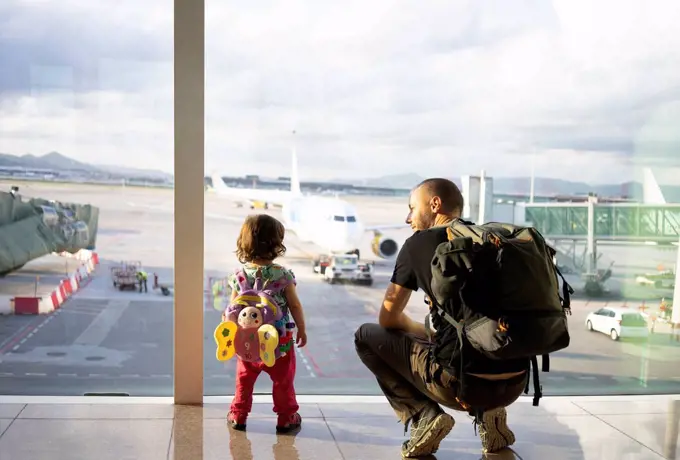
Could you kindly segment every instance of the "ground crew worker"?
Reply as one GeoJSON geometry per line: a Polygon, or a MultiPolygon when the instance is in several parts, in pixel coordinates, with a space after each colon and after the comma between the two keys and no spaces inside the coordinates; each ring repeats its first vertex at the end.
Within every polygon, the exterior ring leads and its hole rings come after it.
{"type": "Polygon", "coordinates": [[[147,281],[148,277],[147,273],[143,270],[139,270],[137,273],[137,278],[139,286],[139,290],[140,294],[142,291],[142,287],[144,288],[144,292],[148,292],[147,285],[147,281]]]}

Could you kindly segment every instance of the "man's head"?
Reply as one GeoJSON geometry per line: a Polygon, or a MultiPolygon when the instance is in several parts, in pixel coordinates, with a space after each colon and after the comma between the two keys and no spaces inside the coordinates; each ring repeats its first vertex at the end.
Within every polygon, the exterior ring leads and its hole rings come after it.
{"type": "Polygon", "coordinates": [[[406,219],[406,223],[411,225],[412,229],[417,230],[424,230],[432,227],[443,221],[447,221],[460,216],[462,212],[464,200],[459,188],[451,181],[443,178],[431,178],[425,180],[416,186],[411,193],[409,200],[409,213],[406,219]]]}

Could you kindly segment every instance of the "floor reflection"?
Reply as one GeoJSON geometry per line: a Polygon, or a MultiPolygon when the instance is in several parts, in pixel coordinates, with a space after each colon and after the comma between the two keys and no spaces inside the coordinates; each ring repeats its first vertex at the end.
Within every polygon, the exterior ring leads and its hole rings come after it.
{"type": "MultiPolygon", "coordinates": [[[[255,460],[253,453],[252,444],[246,432],[229,429],[230,437],[229,445],[232,458],[239,460],[255,460]]],[[[300,460],[300,456],[295,443],[297,433],[293,433],[282,435],[276,435],[276,441],[272,446],[272,451],[274,460],[300,460]]]]}

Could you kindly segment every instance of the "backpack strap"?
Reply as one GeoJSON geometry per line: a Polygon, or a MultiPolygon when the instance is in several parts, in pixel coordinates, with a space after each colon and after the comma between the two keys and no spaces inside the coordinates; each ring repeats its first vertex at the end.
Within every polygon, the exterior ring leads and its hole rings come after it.
{"type": "Polygon", "coordinates": [[[258,266],[256,273],[255,272],[255,277],[253,289],[257,291],[262,291],[265,283],[263,280],[262,275],[262,268],[258,266]]]}
{"type": "Polygon", "coordinates": [[[557,273],[562,280],[563,284],[562,285],[562,295],[561,297],[563,309],[567,315],[571,315],[570,299],[570,295],[574,293],[574,290],[564,277],[557,266],[555,264],[555,269],[557,273]]]}
{"type": "Polygon", "coordinates": [[[240,293],[241,293],[252,288],[247,278],[245,271],[241,268],[235,270],[234,277],[240,293]]]}

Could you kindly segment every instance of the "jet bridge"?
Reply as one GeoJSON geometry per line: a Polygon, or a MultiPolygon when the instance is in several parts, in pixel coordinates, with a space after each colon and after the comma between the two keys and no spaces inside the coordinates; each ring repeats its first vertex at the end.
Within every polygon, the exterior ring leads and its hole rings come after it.
{"type": "Polygon", "coordinates": [[[97,237],[99,209],[95,206],[53,201],[37,198],[25,200],[18,193],[18,189],[14,188],[10,193],[0,192],[0,276],[18,269],[31,260],[53,252],[67,252],[74,253],[82,249],[94,249],[97,237]]]}

